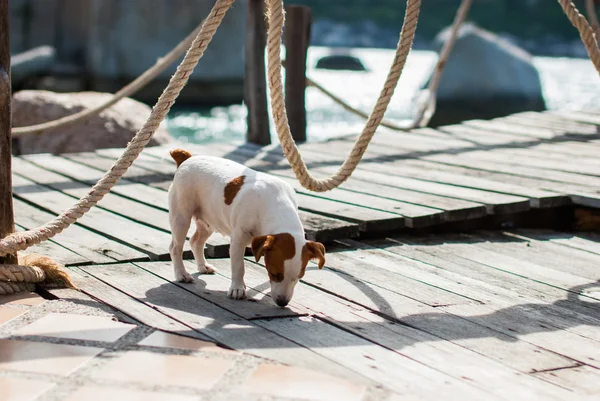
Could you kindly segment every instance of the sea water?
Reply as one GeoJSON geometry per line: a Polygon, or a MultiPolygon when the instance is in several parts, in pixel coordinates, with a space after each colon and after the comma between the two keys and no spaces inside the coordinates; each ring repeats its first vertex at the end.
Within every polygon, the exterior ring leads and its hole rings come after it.
{"type": "MultiPolygon", "coordinates": [[[[380,49],[350,49],[350,53],[360,59],[368,72],[320,70],[314,68],[318,59],[335,50],[323,47],[311,47],[308,54],[307,76],[341,98],[354,107],[370,113],[379,95],[394,56],[394,50],[380,49]]],[[[589,59],[534,57],[533,62],[540,73],[544,98],[549,109],[574,110],[597,109],[600,105],[600,78],[589,59]]],[[[167,125],[171,133],[180,140],[193,143],[227,142],[244,140],[246,131],[246,109],[243,103],[226,107],[215,107],[210,109],[174,110],[167,119],[167,125]]],[[[309,141],[320,141],[339,136],[361,133],[365,120],[345,110],[314,88],[308,88],[306,97],[307,119],[307,135],[309,141]]],[[[401,124],[410,120],[416,111],[416,100],[421,86],[427,79],[437,59],[436,53],[428,51],[411,51],[400,80],[385,116],[389,120],[401,124]]],[[[273,124],[271,134],[274,142],[278,142],[273,124]]]]}

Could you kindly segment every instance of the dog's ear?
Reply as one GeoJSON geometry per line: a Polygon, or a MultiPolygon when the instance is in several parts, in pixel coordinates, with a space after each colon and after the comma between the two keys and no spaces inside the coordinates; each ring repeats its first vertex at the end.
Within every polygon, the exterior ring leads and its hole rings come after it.
{"type": "Polygon", "coordinates": [[[324,267],[326,261],[325,256],[326,251],[324,245],[321,243],[312,241],[308,241],[305,246],[304,251],[306,254],[308,260],[317,259],[318,261],[318,268],[321,269],[324,267]]]}
{"type": "Polygon", "coordinates": [[[266,251],[271,250],[275,239],[272,235],[267,235],[265,236],[261,236],[253,238],[251,244],[251,248],[252,252],[255,257],[256,262],[260,262],[259,261],[266,251]]]}

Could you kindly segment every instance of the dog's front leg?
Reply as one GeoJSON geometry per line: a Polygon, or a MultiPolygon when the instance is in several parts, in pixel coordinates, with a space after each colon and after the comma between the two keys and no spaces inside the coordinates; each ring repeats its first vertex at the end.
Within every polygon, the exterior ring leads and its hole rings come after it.
{"type": "Polygon", "coordinates": [[[231,286],[228,292],[228,298],[241,299],[245,298],[245,291],[246,287],[244,281],[244,275],[245,271],[244,262],[244,257],[247,245],[250,242],[251,238],[247,233],[237,231],[231,234],[230,254],[232,281],[231,286]]]}

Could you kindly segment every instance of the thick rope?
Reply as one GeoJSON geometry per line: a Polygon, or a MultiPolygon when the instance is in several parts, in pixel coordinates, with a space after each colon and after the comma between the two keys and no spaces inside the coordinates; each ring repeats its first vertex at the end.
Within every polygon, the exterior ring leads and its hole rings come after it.
{"type": "Polygon", "coordinates": [[[323,192],[336,188],[348,179],[362,158],[370,141],[383,118],[403,69],[414,38],[421,4],[421,0],[407,0],[407,7],[395,57],[380,95],[362,133],[355,143],[351,152],[343,164],[334,175],[324,179],[315,179],[308,170],[291,135],[285,104],[282,85],[280,50],[284,20],[283,0],[265,0],[267,4],[267,15],[269,24],[267,41],[268,63],[268,77],[273,115],[279,139],[285,155],[291,167],[302,186],[312,191],[323,192]]]}
{"type": "Polygon", "coordinates": [[[596,40],[600,42],[600,23],[598,19],[597,13],[596,11],[595,0],[586,0],[585,7],[586,5],[586,11],[588,18],[596,36],[596,40]]]}
{"type": "Polygon", "coordinates": [[[136,79],[120,90],[105,102],[93,108],[80,111],[80,112],[51,121],[29,126],[17,127],[12,128],[11,133],[13,138],[31,134],[38,134],[48,130],[75,124],[101,113],[122,99],[131,96],[146,85],[166,69],[182,55],[186,49],[188,49],[193,40],[197,35],[203,24],[200,24],[196,29],[167,54],[163,57],[157,60],[156,64],[151,67],[136,79]]]}
{"type": "MultiPolygon", "coordinates": [[[[419,108],[417,113],[411,122],[406,125],[399,125],[384,119],[381,120],[380,125],[387,128],[398,131],[406,131],[421,127],[426,127],[435,112],[436,102],[436,96],[442,74],[455,44],[459,31],[467,16],[473,0],[462,0],[461,4],[456,13],[451,29],[450,36],[441,50],[434,72],[427,88],[424,92],[426,99],[419,102],[419,108]]],[[[346,110],[356,115],[365,119],[369,118],[368,114],[360,110],[355,108],[317,83],[307,77],[306,82],[307,86],[315,88],[346,110]]]]}
{"type": "Polygon", "coordinates": [[[57,285],[70,288],[76,288],[63,266],[55,262],[50,257],[34,254],[20,256],[19,265],[0,265],[0,295],[7,295],[25,291],[34,291],[36,283],[43,283],[57,285]]]}
{"type": "Polygon", "coordinates": [[[581,14],[572,1],[568,0],[557,0],[570,21],[578,30],[585,47],[591,60],[600,75],[600,51],[597,39],[592,28],[585,17],[581,14]]]}
{"type": "Polygon", "coordinates": [[[76,221],[100,201],[118,181],[144,148],[167,114],[180,92],[186,84],[195,67],[200,59],[234,0],[217,0],[210,13],[188,51],[153,108],[150,116],[142,128],[138,131],[121,156],[110,169],[87,194],[79,200],[76,204],[48,223],[35,229],[12,234],[0,240],[0,255],[4,255],[22,250],[46,240],[59,233],[76,221]]]}

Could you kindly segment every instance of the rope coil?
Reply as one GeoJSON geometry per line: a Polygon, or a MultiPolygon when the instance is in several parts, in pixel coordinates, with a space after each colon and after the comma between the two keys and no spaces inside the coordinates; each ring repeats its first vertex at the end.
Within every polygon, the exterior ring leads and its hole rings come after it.
{"type": "Polygon", "coordinates": [[[49,257],[35,254],[29,254],[20,256],[20,265],[0,265],[0,295],[8,295],[24,291],[34,291],[36,284],[44,282],[71,288],[75,288],[75,286],[64,269],[63,266],[55,262],[49,257]]]}

